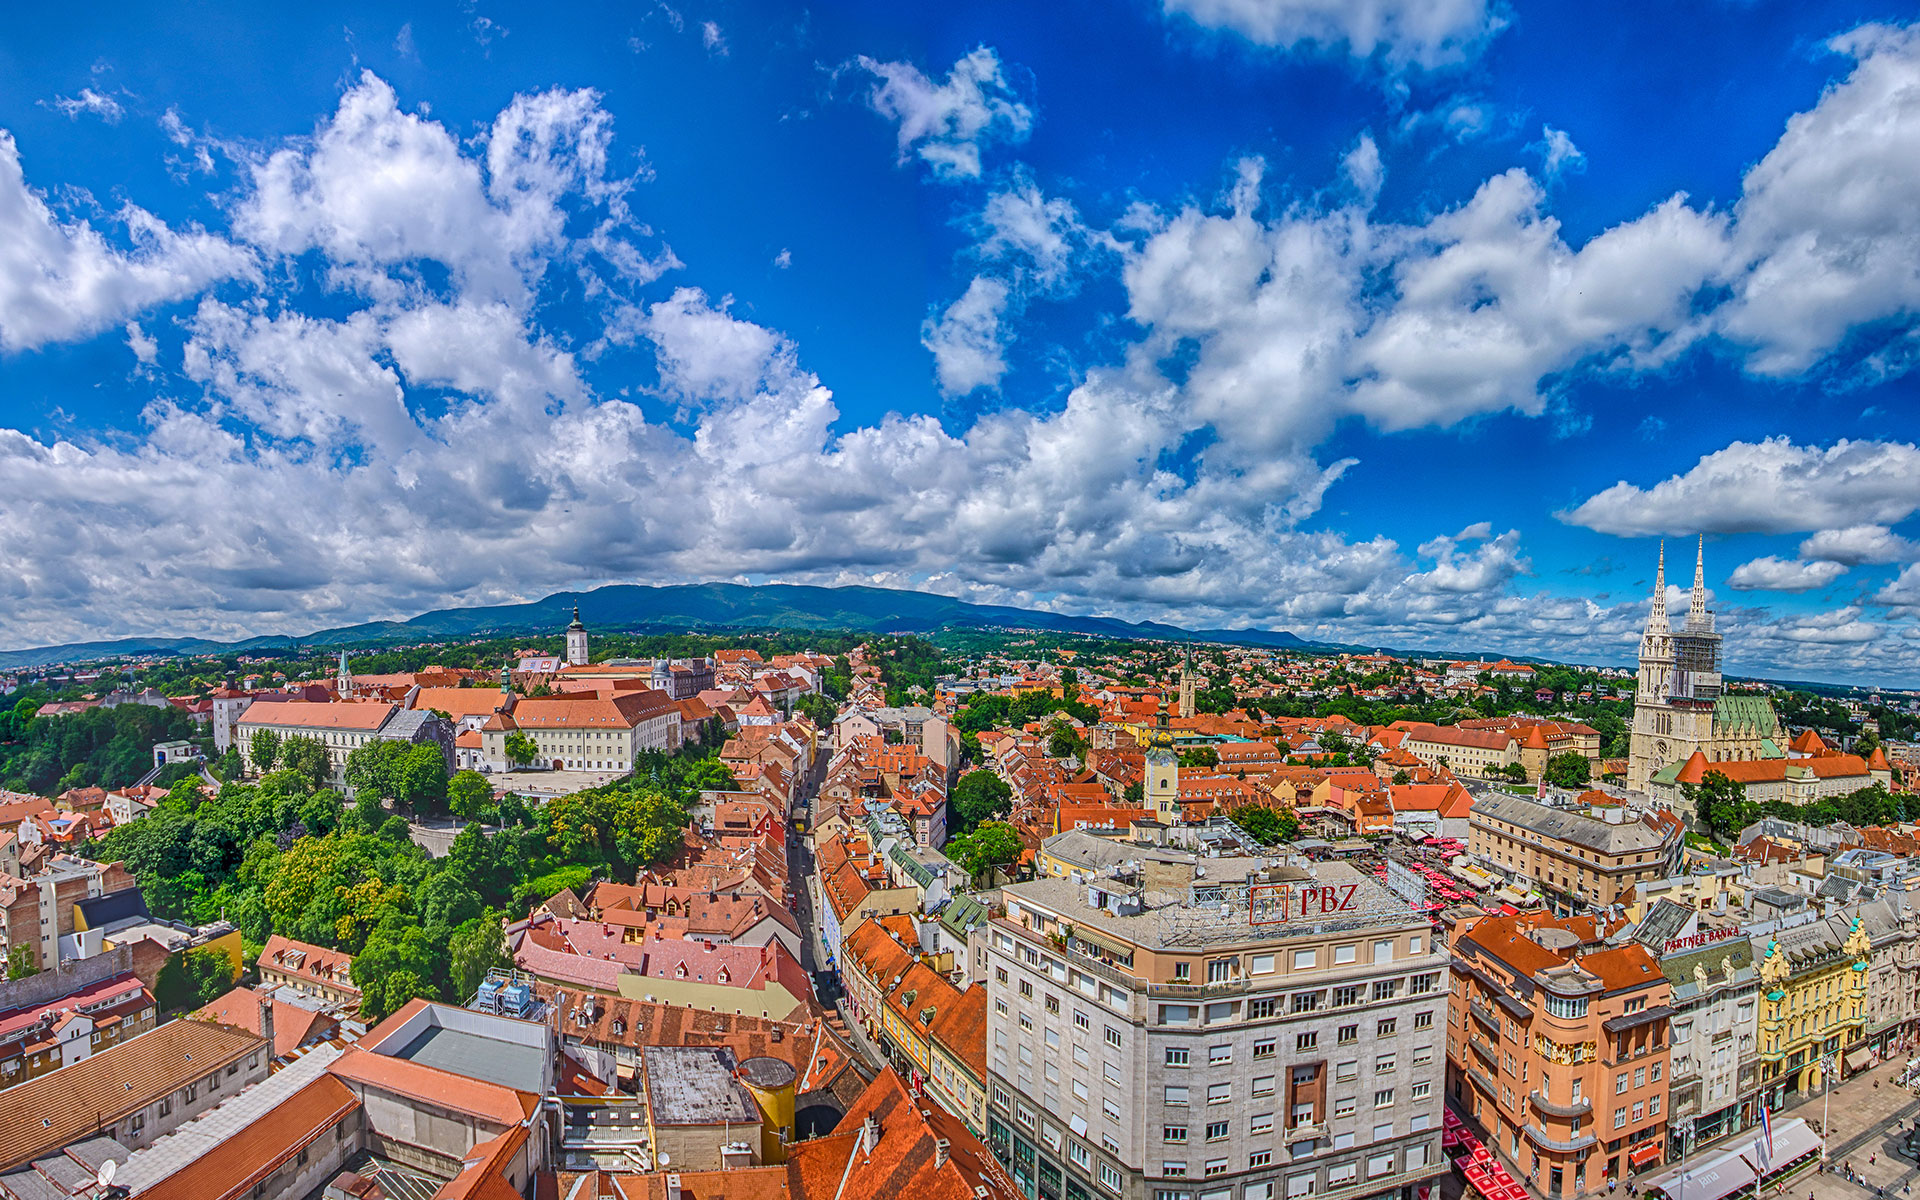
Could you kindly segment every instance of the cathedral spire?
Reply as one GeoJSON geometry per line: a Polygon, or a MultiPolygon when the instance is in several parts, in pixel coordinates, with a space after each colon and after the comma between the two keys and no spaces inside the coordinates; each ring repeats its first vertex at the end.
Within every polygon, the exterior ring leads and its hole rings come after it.
{"type": "Polygon", "coordinates": [[[1647,631],[1651,632],[1664,632],[1668,630],[1668,622],[1665,592],[1664,549],[1664,539],[1660,544],[1658,566],[1647,631]]]}
{"type": "Polygon", "coordinates": [[[1689,626],[1695,628],[1704,628],[1708,622],[1706,607],[1706,591],[1704,583],[1704,536],[1702,535],[1699,542],[1696,561],[1696,570],[1691,594],[1688,621],[1689,626]]]}

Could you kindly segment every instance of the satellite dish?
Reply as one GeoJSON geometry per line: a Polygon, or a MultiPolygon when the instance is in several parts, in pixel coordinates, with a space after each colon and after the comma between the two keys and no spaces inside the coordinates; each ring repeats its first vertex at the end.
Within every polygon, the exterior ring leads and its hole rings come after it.
{"type": "Polygon", "coordinates": [[[108,1158],[100,1167],[97,1173],[96,1182],[102,1188],[111,1186],[117,1171],[117,1161],[108,1158]]]}
{"type": "Polygon", "coordinates": [[[670,1164],[670,1156],[667,1152],[663,1151],[658,1156],[660,1166],[664,1168],[670,1164]]]}

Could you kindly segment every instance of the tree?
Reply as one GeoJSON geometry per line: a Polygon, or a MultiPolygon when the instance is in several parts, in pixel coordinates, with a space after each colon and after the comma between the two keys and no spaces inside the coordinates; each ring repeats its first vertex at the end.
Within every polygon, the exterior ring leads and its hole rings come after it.
{"type": "Polygon", "coordinates": [[[515,731],[508,734],[504,742],[504,751],[510,763],[524,765],[535,763],[540,757],[540,752],[534,740],[523,731],[515,731]]]}
{"type": "Polygon", "coordinates": [[[805,717],[821,730],[831,729],[838,712],[833,702],[825,696],[817,694],[809,694],[801,697],[794,707],[797,714],[805,717]]]}
{"type": "Polygon", "coordinates": [[[331,774],[331,760],[326,745],[316,738],[303,735],[292,735],[280,743],[279,758],[281,768],[292,771],[309,781],[312,788],[324,786],[331,774]]]}
{"type": "Polygon", "coordinates": [[[992,874],[998,869],[1017,861],[1024,847],[1014,825],[998,821],[987,821],[971,831],[949,840],[944,850],[948,858],[962,867],[977,884],[985,877],[990,884],[992,874]]]}
{"type": "Polygon", "coordinates": [[[1273,846],[1292,841],[1298,837],[1300,828],[1297,816],[1291,809],[1277,809],[1271,806],[1260,805],[1239,808],[1231,816],[1254,839],[1264,845],[1273,846]]]}
{"type": "Polygon", "coordinates": [[[1219,762],[1218,751],[1213,746],[1201,746],[1179,752],[1178,758],[1179,766],[1184,769],[1206,769],[1218,767],[1219,762]]]}
{"type": "Polygon", "coordinates": [[[955,785],[950,797],[949,809],[957,819],[956,825],[960,831],[971,830],[983,822],[1002,816],[1010,811],[1012,794],[1009,785],[991,770],[979,769],[966,773],[955,785]]]}
{"type": "Polygon", "coordinates": [[[1128,804],[1137,806],[1144,803],[1144,783],[1138,780],[1128,783],[1123,791],[1123,800],[1128,804]]]}
{"type": "Polygon", "coordinates": [[[1718,834],[1730,838],[1746,825],[1757,819],[1761,812],[1760,806],[1746,799],[1744,788],[1719,771],[1710,769],[1698,785],[1681,783],[1682,793],[1693,806],[1697,819],[1718,834]]]}
{"type": "Polygon", "coordinates": [[[473,770],[463,770],[458,772],[448,781],[446,790],[449,810],[457,817],[467,820],[481,819],[495,807],[492,787],[486,777],[473,770]]]}
{"type": "Polygon", "coordinates": [[[1552,785],[1570,789],[1583,787],[1588,783],[1591,773],[1591,764],[1585,756],[1576,752],[1567,752],[1549,757],[1544,770],[1546,782],[1552,785]]]}
{"type": "Polygon", "coordinates": [[[157,1005],[163,1011],[172,1012],[197,1010],[223,994],[232,987],[235,976],[232,960],[225,954],[207,947],[197,947],[170,958],[159,973],[154,990],[157,1005]]]}
{"type": "Polygon", "coordinates": [[[1519,763],[1511,763],[1501,767],[1494,768],[1492,773],[1504,775],[1508,780],[1517,783],[1526,783],[1527,775],[1525,767],[1519,763]]]}
{"type": "Polygon", "coordinates": [[[416,812],[434,812],[445,808],[448,792],[448,776],[444,754],[438,745],[430,743],[413,744],[393,743],[404,747],[396,759],[394,778],[395,793],[392,799],[416,812]]]}
{"type": "Polygon", "coordinates": [[[467,921],[455,930],[450,941],[450,981],[453,999],[463,1002],[473,997],[491,968],[511,968],[513,960],[507,952],[503,927],[497,914],[491,908],[480,916],[467,921]]]}
{"type": "Polygon", "coordinates": [[[40,969],[37,963],[36,953],[32,945],[23,944],[13,947],[8,956],[6,978],[10,981],[26,978],[38,974],[40,969]]]}
{"type": "Polygon", "coordinates": [[[1409,784],[1412,778],[1410,773],[1404,769],[1399,769],[1394,772],[1391,780],[1392,784],[1397,786],[1409,784]]]}
{"type": "Polygon", "coordinates": [[[272,729],[258,729],[254,733],[249,744],[249,755],[256,770],[263,773],[272,769],[276,765],[281,739],[272,729]]]}

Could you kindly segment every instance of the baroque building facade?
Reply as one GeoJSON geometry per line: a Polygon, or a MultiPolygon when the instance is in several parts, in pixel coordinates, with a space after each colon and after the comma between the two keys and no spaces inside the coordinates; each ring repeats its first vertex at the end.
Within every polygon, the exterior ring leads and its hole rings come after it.
{"type": "Polygon", "coordinates": [[[1776,714],[1765,697],[1729,695],[1724,691],[1721,667],[1722,635],[1715,629],[1714,614],[1707,609],[1702,541],[1685,622],[1675,629],[1667,614],[1664,548],[1662,544],[1649,617],[1641,640],[1627,776],[1629,790],[1647,793],[1656,775],[1683,764],[1697,751],[1710,763],[1782,757],[1775,740],[1779,728],[1776,714]]]}

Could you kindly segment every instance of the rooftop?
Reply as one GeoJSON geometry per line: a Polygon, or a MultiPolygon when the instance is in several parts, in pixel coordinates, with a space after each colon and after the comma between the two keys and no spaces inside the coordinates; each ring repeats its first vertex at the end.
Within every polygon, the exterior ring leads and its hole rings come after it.
{"type": "Polygon", "coordinates": [[[522,1091],[538,1093],[543,1089],[545,1055],[539,1047],[508,1042],[478,1033],[434,1024],[420,1031],[398,1049],[390,1052],[392,1056],[472,1079],[477,1079],[522,1091]]]}
{"type": "Polygon", "coordinates": [[[762,1115],[752,1096],[737,1079],[735,1054],[728,1048],[647,1046],[642,1050],[645,1075],[645,1092],[654,1123],[666,1125],[760,1124],[762,1115]]]}

